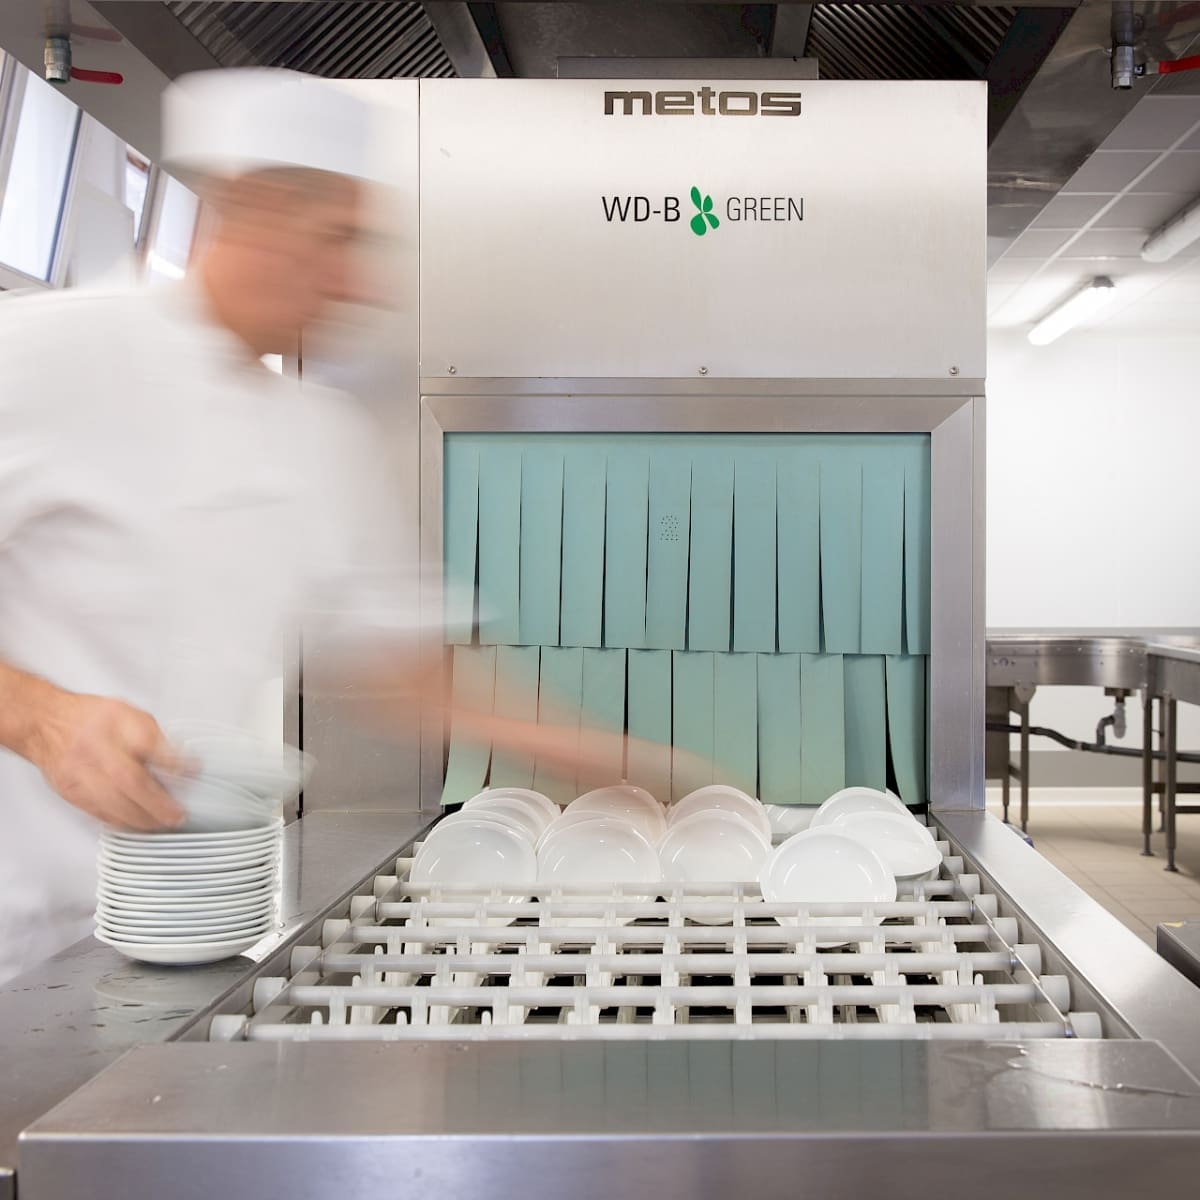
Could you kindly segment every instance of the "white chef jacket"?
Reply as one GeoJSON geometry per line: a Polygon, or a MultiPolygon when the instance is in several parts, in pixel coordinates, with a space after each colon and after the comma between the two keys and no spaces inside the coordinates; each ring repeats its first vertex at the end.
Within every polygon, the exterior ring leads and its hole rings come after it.
{"type": "MultiPolygon", "coordinates": [[[[263,682],[281,675],[301,613],[321,612],[328,637],[371,628],[388,632],[412,626],[411,592],[389,560],[375,430],[348,397],[281,378],[261,367],[227,331],[207,319],[199,292],[185,285],[164,292],[64,292],[0,301],[0,658],[68,690],[120,698],[163,720],[194,717],[245,726],[263,682]]],[[[35,766],[0,749],[0,982],[91,932],[98,824],[54,795],[35,766]]]]}

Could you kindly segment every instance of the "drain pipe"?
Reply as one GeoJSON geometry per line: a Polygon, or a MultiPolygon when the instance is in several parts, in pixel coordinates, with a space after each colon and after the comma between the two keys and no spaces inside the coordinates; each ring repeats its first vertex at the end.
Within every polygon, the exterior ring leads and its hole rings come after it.
{"type": "Polygon", "coordinates": [[[1114,689],[1106,693],[1115,697],[1115,705],[1113,713],[1099,721],[1096,728],[1096,744],[1102,747],[1106,745],[1106,730],[1111,727],[1116,738],[1123,739],[1127,731],[1125,704],[1128,692],[1123,689],[1114,689]]]}

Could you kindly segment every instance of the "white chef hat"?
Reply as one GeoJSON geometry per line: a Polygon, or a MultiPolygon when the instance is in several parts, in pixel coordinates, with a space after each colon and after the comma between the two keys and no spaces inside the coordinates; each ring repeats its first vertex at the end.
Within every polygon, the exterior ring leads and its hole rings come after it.
{"type": "Polygon", "coordinates": [[[175,174],[232,178],[261,168],[299,167],[370,179],[370,141],[371,111],[367,104],[333,81],[278,68],[232,68],[187,73],[170,84],[163,95],[163,165],[175,174]]]}

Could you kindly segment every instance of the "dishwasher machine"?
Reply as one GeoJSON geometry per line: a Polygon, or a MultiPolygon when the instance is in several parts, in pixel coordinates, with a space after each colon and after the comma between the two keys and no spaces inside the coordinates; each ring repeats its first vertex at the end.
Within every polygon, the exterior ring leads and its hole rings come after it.
{"type": "MultiPolygon", "coordinates": [[[[1136,1188],[1193,1186],[1200,1164],[1200,993],[984,808],[984,448],[986,89],[981,83],[431,81],[361,85],[393,105],[381,137],[408,172],[396,194],[420,218],[405,262],[420,311],[409,374],[392,377],[388,418],[417,511],[425,599],[444,619],[435,652],[460,706],[537,720],[540,696],[553,695],[555,716],[631,737],[580,775],[469,740],[430,713],[410,772],[391,780],[391,801],[415,817],[404,840],[378,843],[377,865],[330,895],[215,989],[22,1127],[18,1178],[22,1200],[92,1197],[606,1197],[923,1197],[949,1186],[981,1199],[1126,1197],[1136,1188]],[[425,827],[487,785],[533,787],[558,800],[621,778],[669,801],[708,781],[733,782],[772,805],[813,807],[843,785],[889,786],[933,830],[942,858],[936,877],[905,885],[893,904],[767,904],[755,884],[542,889],[415,884],[409,875],[425,827]]],[[[360,766],[334,746],[345,792],[360,766]]]]}

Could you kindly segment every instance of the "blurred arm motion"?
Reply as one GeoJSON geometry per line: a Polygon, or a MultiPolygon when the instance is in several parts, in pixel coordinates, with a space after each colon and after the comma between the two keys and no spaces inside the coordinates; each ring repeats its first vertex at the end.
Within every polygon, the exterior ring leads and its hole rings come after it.
{"type": "Polygon", "coordinates": [[[56,687],[42,679],[0,662],[0,744],[34,764],[62,799],[109,825],[146,830],[177,825],[183,819],[180,809],[147,769],[151,764],[167,770],[178,770],[181,764],[152,717],[116,699],[72,693],[56,687]]]}

